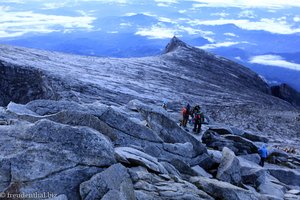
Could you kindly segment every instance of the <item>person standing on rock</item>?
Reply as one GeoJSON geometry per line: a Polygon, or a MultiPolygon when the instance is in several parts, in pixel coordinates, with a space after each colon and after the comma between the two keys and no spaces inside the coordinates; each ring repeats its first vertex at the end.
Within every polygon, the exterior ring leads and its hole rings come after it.
{"type": "Polygon", "coordinates": [[[201,130],[201,126],[204,121],[204,115],[202,111],[201,113],[201,109],[200,106],[196,106],[194,112],[195,112],[194,115],[194,127],[193,131],[199,133],[200,133],[201,130]]]}
{"type": "Polygon", "coordinates": [[[182,126],[185,127],[186,127],[188,120],[189,120],[190,110],[191,109],[189,104],[188,102],[187,106],[182,109],[182,115],[183,117],[182,122],[182,126]]]}
{"type": "Polygon", "coordinates": [[[258,152],[260,156],[261,159],[259,165],[260,163],[260,166],[264,167],[264,163],[268,155],[268,152],[265,144],[263,144],[261,148],[259,148],[258,152]]]}
{"type": "Polygon", "coordinates": [[[167,109],[167,103],[168,103],[166,99],[164,99],[163,102],[162,106],[166,111],[167,109]]]}

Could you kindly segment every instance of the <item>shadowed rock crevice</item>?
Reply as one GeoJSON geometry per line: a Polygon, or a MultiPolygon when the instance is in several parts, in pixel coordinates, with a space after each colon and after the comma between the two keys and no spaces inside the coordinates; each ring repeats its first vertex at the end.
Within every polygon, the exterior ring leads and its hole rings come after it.
{"type": "Polygon", "coordinates": [[[276,86],[272,86],[271,88],[272,92],[272,96],[273,95],[277,97],[280,98],[289,102],[293,105],[299,107],[300,107],[300,93],[291,87],[287,84],[283,84],[276,86]]]}
{"type": "Polygon", "coordinates": [[[50,83],[48,78],[46,78],[42,71],[37,70],[29,67],[22,67],[14,66],[4,62],[0,62],[0,106],[5,106],[11,101],[18,103],[26,103],[36,99],[57,99],[57,96],[53,90],[50,83]]]}

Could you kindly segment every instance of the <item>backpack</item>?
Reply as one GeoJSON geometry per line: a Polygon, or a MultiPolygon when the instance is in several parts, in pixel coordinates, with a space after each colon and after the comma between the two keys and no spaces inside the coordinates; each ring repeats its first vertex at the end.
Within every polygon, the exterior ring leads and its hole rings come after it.
{"type": "Polygon", "coordinates": [[[195,115],[195,120],[202,122],[204,121],[203,116],[204,115],[200,112],[197,112],[195,115]]]}
{"type": "Polygon", "coordinates": [[[187,110],[184,106],[184,108],[182,108],[182,114],[185,115],[187,114],[187,110]]]}

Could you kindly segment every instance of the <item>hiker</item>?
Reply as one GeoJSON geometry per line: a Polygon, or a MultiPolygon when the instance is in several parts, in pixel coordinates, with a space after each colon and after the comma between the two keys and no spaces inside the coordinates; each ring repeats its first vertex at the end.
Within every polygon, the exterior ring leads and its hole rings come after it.
{"type": "Polygon", "coordinates": [[[198,109],[199,109],[198,106],[194,106],[191,110],[190,115],[191,116],[191,120],[190,121],[189,120],[190,124],[194,124],[195,120],[194,121],[194,116],[198,109]]]}
{"type": "Polygon", "coordinates": [[[201,126],[204,121],[204,115],[201,111],[201,109],[199,105],[197,105],[196,107],[195,105],[194,112],[194,127],[193,131],[199,133],[200,133],[201,129],[201,126]]]}
{"type": "Polygon", "coordinates": [[[167,100],[164,100],[162,106],[166,111],[167,109],[167,100]]]}
{"type": "Polygon", "coordinates": [[[187,123],[189,119],[190,111],[190,106],[188,103],[187,106],[182,109],[182,117],[183,115],[182,122],[182,126],[185,127],[186,127],[187,123]]]}
{"type": "Polygon", "coordinates": [[[268,155],[268,152],[265,144],[263,144],[261,148],[258,149],[258,153],[259,153],[261,159],[259,165],[260,163],[260,166],[264,167],[264,162],[266,159],[268,155]]]}

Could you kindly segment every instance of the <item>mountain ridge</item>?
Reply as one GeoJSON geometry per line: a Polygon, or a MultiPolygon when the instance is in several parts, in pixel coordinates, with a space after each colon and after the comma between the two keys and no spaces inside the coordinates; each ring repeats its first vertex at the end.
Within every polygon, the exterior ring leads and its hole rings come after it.
{"type": "MultiPolygon", "coordinates": [[[[0,46],[1,86],[2,105],[6,105],[11,101],[18,103],[26,103],[32,100],[42,98],[58,100],[63,99],[69,99],[79,102],[91,103],[95,101],[100,101],[109,105],[123,105],[135,98],[153,104],[160,105],[165,98],[173,108],[179,110],[186,101],[192,104],[201,104],[211,116],[216,116],[215,120],[228,123],[237,122],[237,126],[249,127],[243,121],[249,117],[246,112],[261,112],[256,122],[249,128],[257,131],[256,124],[265,121],[263,110],[276,110],[298,111],[295,107],[288,103],[271,95],[270,88],[258,75],[247,68],[230,60],[215,55],[205,51],[188,45],[174,37],[166,47],[166,53],[157,56],[140,58],[108,58],[81,56],[2,45],[0,46]],[[231,120],[224,115],[231,116],[242,115],[241,119],[231,120]],[[224,114],[216,113],[219,108],[224,114]],[[232,109],[237,106],[236,110],[232,109]]],[[[294,130],[293,136],[298,132],[294,130]]]]}

